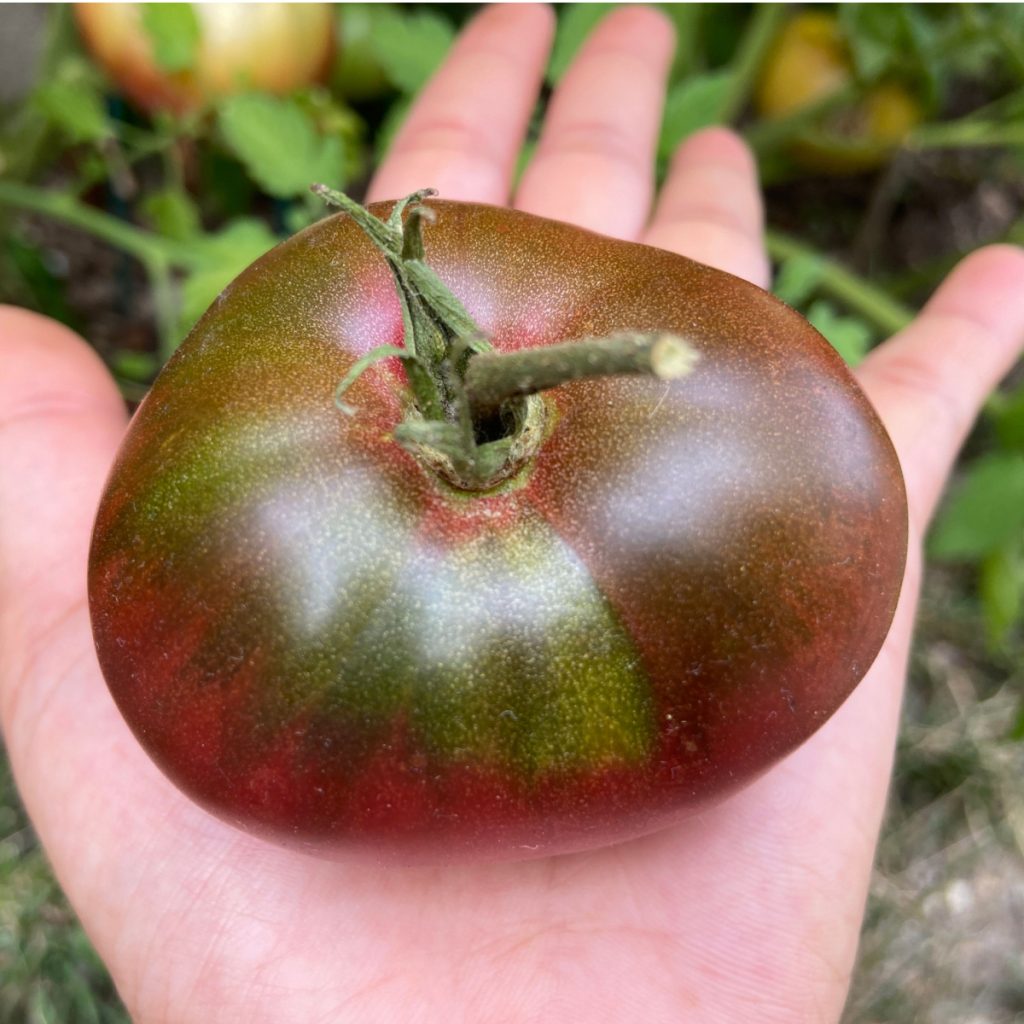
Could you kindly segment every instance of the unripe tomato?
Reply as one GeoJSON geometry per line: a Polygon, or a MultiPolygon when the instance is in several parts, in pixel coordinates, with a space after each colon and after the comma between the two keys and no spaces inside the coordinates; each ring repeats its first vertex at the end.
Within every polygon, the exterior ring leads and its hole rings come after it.
{"type": "Polygon", "coordinates": [[[334,392],[357,358],[403,339],[403,319],[389,265],[348,215],[323,220],[269,252],[228,287],[168,364],[135,415],[101,500],[90,553],[89,598],[98,657],[112,694],[140,741],[172,780],[218,816],[259,834],[329,855],[359,847],[408,859],[515,858],[589,848],[656,830],[751,781],[823,725],[868,670],[887,632],[901,587],[907,540],[907,511],[900,468],[885,431],[841,359],[806,321],[771,295],[734,277],[673,254],[507,209],[438,200],[424,231],[426,260],[500,351],[624,331],[669,331],[687,337],[701,359],[682,381],[619,376],[577,380],[545,393],[546,425],[532,458],[515,477],[487,491],[457,490],[394,439],[411,401],[402,369],[386,362],[361,375],[346,396],[358,414],[340,414],[334,392]]]}
{"type": "MultiPolygon", "coordinates": [[[[816,127],[797,138],[792,147],[792,157],[807,169],[837,174],[854,173],[872,169],[883,164],[891,152],[922,119],[922,110],[916,99],[899,83],[890,82],[873,86],[861,100],[831,113],[816,127]]],[[[810,11],[794,18],[783,28],[764,63],[755,92],[755,104],[762,117],[769,119],[784,117],[829,96],[852,81],[853,64],[834,15],[810,11]]]]}
{"type": "Polygon", "coordinates": [[[80,3],[75,5],[75,16],[85,43],[119,89],[144,111],[168,109],[180,113],[200,107],[221,96],[243,90],[259,90],[282,94],[322,79],[328,71],[333,50],[334,22],[331,4],[242,3],[197,3],[192,6],[199,25],[199,39],[193,67],[172,73],[160,67],[154,57],[153,46],[143,24],[140,3],[80,3]]]}

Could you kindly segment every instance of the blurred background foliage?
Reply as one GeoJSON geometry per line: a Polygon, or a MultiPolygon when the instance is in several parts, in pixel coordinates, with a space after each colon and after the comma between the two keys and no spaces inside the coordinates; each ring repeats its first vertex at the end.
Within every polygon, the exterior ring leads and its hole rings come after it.
{"type": "MultiPolygon", "coordinates": [[[[136,401],[197,318],[237,273],[279,240],[325,214],[307,186],[320,179],[357,196],[476,4],[265,5],[261,14],[181,4],[136,8],[7,5],[0,9],[0,299],[45,312],[82,332],[106,359],[128,399],[136,401]]],[[[680,142],[703,125],[733,124],[757,154],[767,197],[768,241],[778,296],[804,313],[851,364],[909,320],[956,260],[985,242],[1024,242],[1024,4],[853,4],[841,5],[659,4],[676,26],[678,42],[658,148],[659,177],[680,142]]],[[[893,796],[846,1022],[1024,1022],[1024,687],[1024,377],[1019,368],[991,400],[970,439],[929,542],[929,562],[893,796]]],[[[49,873],[5,768],[0,778],[0,1021],[77,1023],[125,1020],[110,983],[49,873]]],[[[613,4],[563,4],[544,89],[520,161],[520,172],[532,156],[546,101],[583,41],[613,4]]]]}

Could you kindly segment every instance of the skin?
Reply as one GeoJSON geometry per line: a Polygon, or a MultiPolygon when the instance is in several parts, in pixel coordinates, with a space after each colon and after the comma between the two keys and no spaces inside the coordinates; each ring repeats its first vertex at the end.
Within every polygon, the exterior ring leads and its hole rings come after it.
{"type": "Polygon", "coordinates": [[[587,848],[649,832],[749,781],[822,725],[866,672],[888,631],[903,575],[907,527],[902,477],[890,440],[840,359],[801,317],[749,283],[673,254],[497,207],[433,201],[436,220],[424,233],[428,260],[500,352],[631,329],[684,332],[701,358],[693,375],[671,384],[639,376],[586,379],[549,391],[546,436],[517,479],[494,494],[455,492],[390,438],[410,398],[395,364],[366,373],[346,395],[355,415],[339,414],[332,396],[354,361],[376,346],[401,342],[402,319],[390,270],[361,230],[347,216],[322,222],[266,255],[222,295],[154,386],[130,428],[99,510],[90,561],[90,603],[100,662],[115,698],[140,740],[172,779],[227,820],[323,852],[351,850],[355,843],[408,860],[520,858],[587,848]]]}
{"type": "MultiPolygon", "coordinates": [[[[913,325],[874,352],[857,374],[896,446],[907,485],[911,531],[907,573],[893,628],[867,677],[834,717],[804,746],[743,792],[703,815],[652,836],[590,853],[511,864],[405,869],[313,860],[243,835],[200,810],[171,785],[142,752],[107,693],[96,662],[85,604],[85,573],[91,518],[125,426],[124,406],[94,353],[64,328],[19,310],[4,310],[0,325],[0,696],[5,738],[22,794],[54,867],[136,1020],[147,1022],[478,1022],[534,1022],[566,1017],[592,1022],[832,1022],[845,998],[888,781],[921,565],[920,541],[959,446],[984,398],[1015,361],[1024,342],[1024,253],[996,246],[970,256],[945,282],[913,325]]],[[[651,219],[651,162],[671,44],[670,29],[656,12],[636,8],[616,12],[595,32],[556,95],[538,154],[513,201],[523,209],[678,251],[763,284],[768,270],[760,239],[760,205],[750,156],[734,136],[716,129],[689,139],[677,156],[651,219]]],[[[458,199],[503,202],[550,40],[550,11],[517,6],[487,10],[476,20],[424,95],[374,186],[376,198],[408,193],[425,180],[458,199]]]]}

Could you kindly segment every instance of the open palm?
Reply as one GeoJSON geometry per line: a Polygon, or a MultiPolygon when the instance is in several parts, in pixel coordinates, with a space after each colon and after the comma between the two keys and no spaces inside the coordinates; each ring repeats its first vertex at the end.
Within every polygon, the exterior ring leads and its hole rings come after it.
{"type": "MultiPolygon", "coordinates": [[[[114,385],[90,349],[57,324],[12,308],[0,310],[0,690],[5,738],[25,802],[65,889],[137,1021],[268,1024],[482,1022],[835,1022],[845,997],[889,774],[920,568],[920,539],[959,444],[985,395],[1011,365],[1024,339],[1024,253],[1003,246],[975,254],[955,271],[914,324],[874,353],[859,371],[862,384],[890,431],[907,477],[912,526],[908,576],[892,633],[868,676],[832,720],[803,748],[727,803],[660,834],[599,851],[519,864],[402,869],[355,860],[323,863],[235,832],[190,803],[150,764],[116,711],[97,668],[86,605],[85,570],[93,510],[126,422],[114,385]]],[[[703,132],[682,146],[651,218],[652,160],[672,43],[670,30],[659,14],[636,8],[616,11],[593,34],[553,99],[541,143],[513,201],[521,209],[673,250],[767,285],[755,167],[741,141],[723,129],[703,132]]],[[[546,8],[498,7],[480,14],[423,94],[374,182],[370,199],[391,198],[431,184],[447,198],[503,203],[546,59],[553,19],[546,8]]]]}

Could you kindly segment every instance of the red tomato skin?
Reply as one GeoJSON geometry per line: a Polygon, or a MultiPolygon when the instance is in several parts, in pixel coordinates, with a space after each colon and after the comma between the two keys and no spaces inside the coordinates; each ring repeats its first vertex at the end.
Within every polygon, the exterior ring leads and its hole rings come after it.
{"type": "Polygon", "coordinates": [[[328,218],[274,249],[240,276],[200,321],[136,413],[99,507],[90,560],[90,604],[99,660],[113,696],[144,747],[172,780],[209,810],[249,831],[332,857],[360,848],[405,862],[523,858],[595,847],[654,831],[741,787],[808,738],[835,712],[872,664],[895,612],[906,557],[907,510],[900,468],[886,432],[840,358],[806,321],[759,288],[679,256],[506,209],[433,200],[437,220],[425,229],[426,258],[500,350],[630,330],[671,330],[689,338],[702,356],[692,376],[670,383],[635,376],[582,380],[547,393],[548,433],[533,463],[510,484],[484,496],[457,493],[391,439],[408,403],[401,368],[387,362],[365,373],[345,397],[358,412],[348,419],[334,407],[334,390],[354,359],[376,346],[401,342],[401,316],[388,267],[348,217],[328,218]]]}

